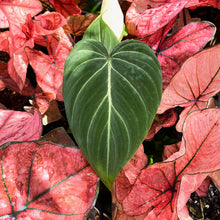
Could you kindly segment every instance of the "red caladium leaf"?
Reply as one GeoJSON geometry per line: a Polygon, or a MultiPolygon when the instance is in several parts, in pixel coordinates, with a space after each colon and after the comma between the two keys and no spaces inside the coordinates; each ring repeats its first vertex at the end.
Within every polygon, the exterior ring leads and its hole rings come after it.
{"type": "Polygon", "coordinates": [[[58,29],[66,24],[66,20],[60,13],[56,12],[46,12],[46,13],[36,16],[35,17],[35,33],[39,35],[49,35],[55,33],[58,29]]]}
{"type": "Polygon", "coordinates": [[[42,27],[38,27],[42,24],[39,24],[39,21],[33,20],[30,14],[28,14],[26,18],[26,23],[22,25],[21,24],[21,29],[25,36],[27,40],[32,38],[34,39],[34,43],[37,44],[41,45],[45,47],[47,46],[47,42],[44,36],[39,34],[37,31],[38,30],[39,32],[39,29],[43,29],[42,27]]]}
{"type": "Polygon", "coordinates": [[[157,115],[158,118],[154,120],[149,131],[148,132],[145,138],[146,141],[151,141],[156,133],[162,128],[165,127],[170,127],[174,125],[176,123],[177,119],[177,115],[172,108],[171,110],[169,110],[163,114],[161,115],[157,115]]]}
{"type": "Polygon", "coordinates": [[[8,44],[9,31],[4,31],[6,32],[1,32],[0,35],[0,51],[4,51],[8,53],[9,53],[9,42],[8,44]]]}
{"type": "Polygon", "coordinates": [[[181,143],[182,142],[178,142],[178,143],[170,145],[165,145],[164,148],[162,156],[163,161],[167,159],[173,154],[178,151],[179,151],[181,143]]]}
{"type": "Polygon", "coordinates": [[[135,0],[131,5],[126,14],[126,25],[129,34],[141,38],[151,35],[169,23],[184,7],[188,0],[177,1],[169,2],[162,1],[155,2],[157,1],[143,0],[135,0]]]}
{"type": "Polygon", "coordinates": [[[62,101],[63,100],[62,93],[62,85],[63,79],[64,65],[66,58],[70,52],[70,48],[67,47],[59,41],[52,36],[47,36],[48,42],[48,49],[49,55],[44,54],[43,52],[28,48],[25,49],[29,59],[29,61],[36,74],[36,79],[39,85],[45,94],[48,93],[55,99],[62,101]]]}
{"type": "Polygon", "coordinates": [[[36,142],[26,142],[11,144],[6,144],[1,147],[0,152],[1,163],[0,184],[0,218],[11,219],[51,219],[66,220],[71,219],[82,220],[93,206],[95,201],[98,187],[98,177],[88,163],[79,149],[62,145],[47,141],[40,141],[36,142]]]}
{"type": "Polygon", "coordinates": [[[8,110],[7,109],[4,105],[0,103],[0,109],[4,110],[8,110]]]}
{"type": "Polygon", "coordinates": [[[161,66],[163,77],[163,88],[166,88],[174,74],[179,70],[184,61],[193,55],[200,50],[211,40],[215,33],[216,29],[214,25],[210,23],[206,22],[196,22],[185,26],[173,35],[162,42],[160,44],[156,51],[157,56],[161,66]]]}
{"type": "Polygon", "coordinates": [[[220,148],[220,135],[219,131],[220,127],[220,109],[207,109],[200,111],[195,111],[188,116],[183,127],[183,137],[179,151],[171,156],[165,161],[160,163],[156,163],[142,170],[135,183],[132,188],[127,193],[127,197],[123,200],[122,205],[123,211],[127,214],[132,216],[139,215],[143,213],[150,212],[146,219],[179,219],[187,219],[189,216],[186,205],[191,193],[195,191],[209,174],[220,169],[219,161],[220,157],[219,146],[220,148]],[[210,157],[210,155],[215,155],[215,157],[210,157]]]}
{"type": "Polygon", "coordinates": [[[11,37],[9,38],[10,52],[10,56],[11,58],[8,63],[8,73],[11,79],[15,82],[18,87],[20,91],[22,91],[26,81],[26,76],[28,64],[29,63],[28,58],[24,50],[25,47],[29,47],[32,48],[34,47],[34,43],[33,39],[31,39],[25,42],[21,47],[17,48],[16,47],[14,42],[13,41],[17,38],[11,37]]]}
{"type": "Polygon", "coordinates": [[[30,39],[33,38],[35,43],[41,45],[45,47],[47,47],[48,44],[47,39],[45,36],[49,35],[53,35],[57,40],[59,40],[67,46],[72,48],[72,44],[71,44],[69,39],[62,28],[66,23],[66,19],[59,13],[55,12],[48,13],[50,12],[45,13],[38,16],[35,16],[35,18],[33,21],[30,15],[27,16],[26,22],[21,28],[26,37],[26,39],[30,39]]]}
{"type": "Polygon", "coordinates": [[[210,97],[218,93],[220,90],[220,44],[212,48],[204,50],[190,58],[184,63],[180,70],[171,81],[168,87],[164,91],[162,96],[162,100],[157,113],[160,114],[168,109],[173,108],[177,106],[185,107],[185,109],[181,112],[179,121],[176,126],[177,131],[181,131],[182,125],[185,118],[187,114],[194,110],[198,109],[202,109],[206,107],[210,97]]]}
{"type": "Polygon", "coordinates": [[[8,63],[8,74],[17,86],[19,88],[15,90],[21,92],[22,92],[24,86],[26,82],[26,75],[28,63],[28,59],[23,48],[28,47],[34,48],[34,40],[27,35],[27,34],[23,32],[22,27],[22,25],[18,23],[19,24],[11,24],[10,26],[10,30],[8,34],[8,49],[10,57],[10,59],[8,63]]]}
{"type": "Polygon", "coordinates": [[[42,15],[36,17],[37,21],[32,21],[30,15],[27,16],[26,23],[25,25],[10,25],[9,46],[10,56],[11,58],[8,64],[8,73],[11,78],[17,85],[19,89],[19,92],[21,92],[26,82],[26,76],[27,68],[29,61],[26,53],[24,50],[25,47],[34,48],[34,41],[44,46],[50,46],[51,40],[47,39],[48,43],[47,44],[45,39],[41,35],[54,34],[54,37],[61,41],[68,47],[71,49],[72,45],[61,27],[66,23],[66,19],[60,14],[56,12],[52,13],[46,13],[42,15]]]}
{"type": "Polygon", "coordinates": [[[37,110],[34,115],[33,115],[29,113],[16,111],[8,110],[0,110],[0,119],[1,117],[0,126],[0,145],[1,145],[7,142],[18,141],[26,141],[37,140],[40,138],[42,130],[41,116],[39,112],[37,110]]]}
{"type": "Polygon", "coordinates": [[[60,13],[65,17],[67,17],[71,15],[77,14],[81,14],[81,12],[80,8],[76,5],[75,0],[49,0],[49,1],[54,7],[56,11],[60,13]]]}
{"type": "Polygon", "coordinates": [[[126,16],[126,25],[129,34],[141,38],[151,35],[169,23],[175,16],[181,12],[184,7],[191,8],[195,9],[196,7],[203,6],[209,6],[220,7],[220,3],[216,0],[207,0],[203,1],[195,0],[178,1],[174,0],[159,1],[143,0],[134,0],[133,2],[127,11],[126,16]]]}
{"type": "Polygon", "coordinates": [[[8,73],[8,63],[7,63],[9,59],[9,57],[8,53],[4,52],[5,51],[0,51],[0,91],[4,89],[6,86],[6,80],[10,79],[8,80],[12,81],[9,76],[8,73]]]}
{"type": "Polygon", "coordinates": [[[177,17],[174,17],[169,23],[162,28],[157,31],[153,34],[145,37],[144,38],[140,38],[138,39],[148,44],[155,52],[155,54],[157,50],[158,52],[159,47],[163,41],[164,41],[167,36],[167,35],[174,25],[177,20],[177,17]]]}
{"type": "Polygon", "coordinates": [[[34,90],[33,88],[28,81],[26,81],[24,86],[22,90],[22,91],[18,88],[17,84],[11,79],[8,73],[8,64],[6,63],[1,63],[0,61],[0,90],[7,88],[11,89],[25,96],[32,96],[34,94],[34,90]]]}
{"type": "Polygon", "coordinates": [[[37,108],[40,112],[42,114],[44,114],[47,110],[49,107],[51,101],[53,100],[54,96],[53,94],[48,92],[44,93],[41,88],[40,88],[38,84],[35,90],[33,106],[37,108]]]}
{"type": "Polygon", "coordinates": [[[31,14],[31,16],[33,16],[39,13],[42,9],[42,8],[41,4],[39,0],[29,0],[21,0],[23,1],[17,0],[2,0],[0,3],[0,28],[6,28],[10,26],[8,25],[15,24],[25,23],[26,15],[31,14]]]}
{"type": "Polygon", "coordinates": [[[0,79],[0,91],[5,89],[6,87],[6,83],[4,82],[6,78],[7,79],[8,79],[7,68],[7,64],[3,63],[0,62],[0,74],[1,72],[0,79]]]}
{"type": "MultiPolygon", "coordinates": [[[[73,42],[72,38],[69,38],[68,34],[66,34],[63,28],[59,28],[52,36],[58,41],[63,44],[63,46],[69,49],[69,51],[71,51],[73,46],[73,42]]],[[[56,43],[52,46],[56,46],[57,43],[56,43]]],[[[50,43],[47,47],[49,46],[50,48],[50,43]]],[[[47,36],[47,38],[49,37],[51,36],[47,36]]],[[[55,42],[54,40],[53,42],[55,42]]],[[[49,51],[49,48],[48,49],[49,51]]]]}
{"type": "Polygon", "coordinates": [[[4,80],[9,78],[8,73],[8,62],[10,58],[9,53],[9,42],[8,44],[9,31],[5,31],[0,33],[0,90],[3,90],[6,86],[6,84],[4,80]]]}
{"type": "Polygon", "coordinates": [[[57,143],[65,145],[76,146],[76,145],[68,135],[64,129],[63,127],[59,127],[59,128],[54,129],[42,137],[41,140],[49,140],[55,142],[53,143],[57,143]]]}
{"type": "Polygon", "coordinates": [[[87,14],[85,15],[73,15],[68,17],[67,20],[67,24],[64,28],[64,30],[76,36],[82,36],[88,27],[95,19],[99,15],[95,14],[87,14]]]}
{"type": "Polygon", "coordinates": [[[30,15],[27,16],[26,23],[22,25],[21,29],[26,39],[34,39],[35,44],[38,44],[42,46],[47,47],[48,45],[47,35],[52,35],[59,41],[60,41],[68,47],[72,49],[72,45],[69,38],[68,37],[65,33],[62,27],[66,24],[66,20],[61,14],[56,12],[53,12],[49,13],[47,12],[45,13],[35,17],[35,21],[34,19],[33,21],[30,15]]]}
{"type": "Polygon", "coordinates": [[[186,4],[185,8],[196,9],[198,7],[212,6],[213,7],[220,8],[220,1],[218,0],[201,0],[203,1],[199,0],[191,0],[186,4]]]}
{"type": "Polygon", "coordinates": [[[183,27],[170,37],[166,36],[172,27],[175,20],[174,19],[171,23],[151,36],[141,40],[149,45],[155,52],[157,56],[161,66],[163,77],[163,90],[167,87],[171,79],[176,73],[180,68],[184,61],[193,55],[204,47],[208,41],[210,41],[215,33],[216,29],[214,25],[208,22],[199,22],[191,23],[183,27]]]}

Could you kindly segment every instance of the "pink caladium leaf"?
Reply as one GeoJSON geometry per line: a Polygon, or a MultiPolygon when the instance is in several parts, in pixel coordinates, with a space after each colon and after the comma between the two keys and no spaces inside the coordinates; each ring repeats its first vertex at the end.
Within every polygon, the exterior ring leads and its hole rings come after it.
{"type": "Polygon", "coordinates": [[[17,38],[11,37],[9,38],[10,46],[10,56],[11,58],[8,63],[8,73],[11,79],[15,82],[18,87],[20,91],[22,91],[26,81],[26,77],[27,69],[29,62],[28,58],[24,50],[25,47],[29,47],[32,48],[34,47],[34,43],[33,39],[31,39],[25,42],[22,46],[17,48],[16,49],[15,44],[13,41],[17,38]]]}
{"type": "Polygon", "coordinates": [[[166,25],[173,19],[177,16],[177,15],[184,7],[188,1],[189,0],[175,1],[159,1],[141,0],[135,0],[131,5],[128,10],[126,14],[126,26],[130,35],[136,36],[140,38],[145,38],[143,37],[149,36],[153,34],[166,25]]]}
{"type": "Polygon", "coordinates": [[[42,36],[49,34],[49,35],[54,34],[54,36],[59,42],[59,40],[66,45],[65,49],[67,47],[71,48],[71,44],[69,40],[66,36],[62,28],[61,28],[66,22],[65,18],[59,13],[55,12],[51,13],[47,13],[37,16],[33,22],[29,13],[27,16],[25,25],[14,24],[10,26],[9,39],[8,37],[9,45],[9,53],[11,58],[8,64],[8,73],[10,77],[18,87],[21,93],[26,82],[26,78],[27,68],[29,61],[26,53],[24,49],[25,47],[34,48],[34,43],[38,43],[43,46],[47,46],[52,42],[42,36]]]}
{"type": "Polygon", "coordinates": [[[220,190],[220,171],[215,171],[217,172],[214,172],[209,175],[217,188],[220,190]]]}
{"type": "Polygon", "coordinates": [[[211,181],[210,177],[206,177],[206,178],[200,186],[196,191],[197,195],[200,197],[207,197],[208,193],[209,186],[211,182],[211,181]]]}
{"type": "Polygon", "coordinates": [[[198,109],[202,109],[206,107],[209,99],[220,91],[220,45],[204,50],[198,53],[187,60],[183,65],[178,73],[174,77],[171,81],[169,85],[164,91],[162,96],[162,100],[157,113],[160,114],[169,109],[178,106],[184,107],[184,110],[180,113],[180,118],[176,126],[177,131],[181,131],[183,122],[188,114],[192,111],[198,109]]]}
{"type": "Polygon", "coordinates": [[[0,108],[0,119],[1,117],[0,126],[0,145],[1,145],[7,142],[18,141],[28,141],[37,140],[40,138],[42,130],[41,116],[38,110],[33,115],[29,113],[17,111],[9,110],[1,110],[0,108]]]}
{"type": "Polygon", "coordinates": [[[207,43],[207,42],[211,40],[215,33],[216,27],[212,24],[208,22],[195,22],[185,26],[180,29],[174,34],[169,37],[166,36],[171,28],[175,20],[174,18],[171,23],[154,34],[150,36],[140,40],[148,44],[153,50],[157,56],[161,66],[163,77],[163,90],[167,87],[170,82],[171,78],[175,75],[180,68],[184,61],[202,49],[207,43]]]}
{"type": "Polygon", "coordinates": [[[120,172],[117,177],[115,181],[115,190],[117,201],[122,202],[126,195],[128,188],[131,188],[132,186],[135,182],[142,169],[147,165],[147,160],[148,162],[147,156],[144,152],[143,144],[142,146],[141,144],[137,151],[132,158],[125,166],[120,172]]]}
{"type": "Polygon", "coordinates": [[[220,135],[219,131],[220,127],[220,109],[216,109],[212,109],[198,110],[191,113],[186,119],[183,128],[183,136],[180,148],[180,151],[176,152],[165,161],[160,163],[153,164],[142,170],[135,183],[129,191],[127,191],[127,195],[123,201],[122,204],[123,211],[128,215],[133,216],[148,212],[150,212],[146,219],[185,219],[189,218],[189,214],[186,205],[191,193],[198,189],[207,176],[213,172],[218,171],[220,167],[219,161],[220,157],[219,146],[220,148],[220,135]],[[215,155],[215,157],[210,157],[210,155],[215,155]]]}
{"type": "Polygon", "coordinates": [[[81,10],[77,5],[75,2],[75,0],[49,0],[49,1],[54,7],[56,11],[62,14],[65,18],[71,15],[80,14],[81,14],[81,10]]]}
{"type": "Polygon", "coordinates": [[[40,12],[41,12],[42,8],[41,4],[39,0],[29,0],[21,0],[23,1],[17,0],[2,0],[0,3],[0,28],[7,28],[10,26],[8,25],[17,24],[24,24],[26,19],[26,15],[31,14],[32,17],[40,12]]]}
{"type": "Polygon", "coordinates": [[[198,7],[202,7],[211,6],[216,8],[220,8],[220,4],[219,0],[201,0],[203,1],[199,0],[191,0],[186,4],[185,8],[187,8],[192,9],[192,10],[197,8],[198,7]]]}
{"type": "Polygon", "coordinates": [[[164,148],[162,156],[163,161],[167,159],[173,154],[178,151],[179,151],[181,143],[182,142],[178,142],[178,143],[170,145],[165,145],[164,148]]]}
{"type": "Polygon", "coordinates": [[[72,46],[70,39],[65,33],[62,27],[66,24],[66,20],[60,13],[54,12],[48,13],[50,12],[46,12],[46,13],[37,16],[36,15],[34,21],[31,17],[30,14],[27,16],[26,23],[22,25],[21,29],[27,40],[30,39],[34,39],[34,43],[42,46],[47,47],[48,45],[47,36],[49,35],[53,35],[56,39],[60,41],[67,46],[71,48],[72,46]]]}
{"type": "Polygon", "coordinates": [[[67,219],[83,220],[90,210],[94,205],[97,195],[99,179],[97,175],[89,165],[85,158],[80,150],[76,148],[54,143],[49,141],[37,141],[35,142],[26,142],[3,145],[0,149],[1,167],[0,180],[0,218],[9,219],[48,219],[69,220],[67,219]]]}
{"type": "Polygon", "coordinates": [[[26,54],[24,50],[25,47],[29,47],[33,48],[34,46],[34,41],[32,37],[23,32],[22,25],[18,23],[19,24],[11,24],[10,26],[10,30],[8,33],[8,49],[10,57],[10,59],[8,63],[8,74],[10,77],[14,82],[17,86],[20,93],[22,93],[22,91],[25,85],[26,81],[26,76],[28,64],[28,59],[26,54]]]}
{"type": "Polygon", "coordinates": [[[11,89],[25,96],[32,96],[34,93],[34,89],[30,84],[28,81],[26,81],[24,86],[22,90],[22,91],[18,88],[17,84],[11,79],[8,73],[8,65],[9,64],[0,62],[0,90],[7,88],[11,89]]]}
{"type": "Polygon", "coordinates": [[[45,37],[44,35],[40,35],[37,31],[43,27],[38,27],[41,26],[40,21],[33,20],[30,14],[28,14],[26,18],[26,20],[25,24],[21,25],[21,29],[27,40],[33,38],[35,44],[41,45],[45,47],[47,46],[47,42],[45,37]]]}
{"type": "Polygon", "coordinates": [[[174,111],[173,109],[167,111],[163,114],[159,115],[157,115],[157,119],[154,119],[154,120],[149,131],[148,132],[145,138],[146,141],[151,141],[156,133],[162,128],[165,127],[170,127],[172,126],[176,123],[177,119],[177,115],[174,111]]]}
{"type": "Polygon", "coordinates": [[[191,219],[193,219],[189,217],[189,213],[186,204],[191,195],[191,193],[198,190],[198,186],[202,186],[207,176],[207,174],[201,174],[199,173],[195,175],[187,175],[187,174],[182,177],[179,193],[179,197],[177,205],[177,209],[178,215],[180,220],[191,219]]]}
{"type": "Polygon", "coordinates": [[[46,13],[36,16],[35,17],[35,22],[34,20],[35,26],[35,33],[39,35],[49,35],[54,33],[60,28],[66,24],[66,20],[60,13],[56,12],[46,12],[46,13]]]}
{"type": "Polygon", "coordinates": [[[163,77],[163,88],[165,88],[169,83],[171,79],[180,68],[184,61],[202,49],[213,37],[217,28],[213,24],[206,22],[196,22],[185,26],[169,38],[164,39],[160,44],[156,51],[157,56],[161,66],[163,77]]]}
{"type": "MultiPolygon", "coordinates": [[[[117,177],[115,181],[112,193],[112,201],[114,205],[115,209],[113,211],[113,219],[119,219],[124,220],[124,219],[128,220],[132,220],[134,218],[128,216],[122,211],[121,204],[124,199],[126,196],[128,191],[132,189],[132,187],[135,182],[141,171],[147,164],[148,160],[147,156],[144,152],[144,148],[142,144],[141,144],[137,151],[132,158],[124,167],[120,172],[117,177]]],[[[142,219],[145,215],[145,213],[143,217],[143,215],[139,216],[139,218],[136,217],[135,219],[142,219]]]]}
{"type": "Polygon", "coordinates": [[[30,64],[34,70],[36,75],[36,79],[39,85],[45,94],[48,93],[55,99],[62,101],[63,100],[62,93],[62,85],[63,79],[64,65],[66,58],[70,52],[70,48],[69,48],[64,45],[59,41],[52,36],[47,36],[48,42],[48,49],[49,55],[47,55],[40,51],[35,50],[30,48],[26,48],[25,50],[28,56],[30,64]]]}

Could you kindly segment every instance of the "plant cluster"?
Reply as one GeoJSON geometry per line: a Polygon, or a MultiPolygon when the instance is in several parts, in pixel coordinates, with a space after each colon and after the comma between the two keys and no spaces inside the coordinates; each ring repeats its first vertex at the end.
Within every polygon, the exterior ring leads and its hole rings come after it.
{"type": "Polygon", "coordinates": [[[0,158],[1,162],[0,183],[0,219],[86,219],[94,209],[100,190],[100,180],[112,192],[112,219],[122,220],[143,219],[190,219],[187,203],[191,194],[196,191],[198,195],[205,196],[211,179],[220,190],[220,113],[219,106],[220,76],[220,45],[215,43],[216,26],[208,21],[192,20],[189,13],[199,7],[213,7],[217,12],[220,7],[219,1],[209,0],[151,1],[147,0],[121,1],[51,0],[1,0],[0,5],[0,87],[2,95],[10,92],[21,95],[25,102],[19,112],[7,106],[7,100],[0,100],[0,158]],[[157,133],[165,127],[173,127],[180,137],[163,147],[161,160],[156,156],[159,152],[149,152],[145,144],[154,141],[157,133]],[[68,121],[70,129],[59,126],[47,133],[45,127],[62,118],[68,121]],[[65,105],[65,110],[60,110],[65,105]]]}

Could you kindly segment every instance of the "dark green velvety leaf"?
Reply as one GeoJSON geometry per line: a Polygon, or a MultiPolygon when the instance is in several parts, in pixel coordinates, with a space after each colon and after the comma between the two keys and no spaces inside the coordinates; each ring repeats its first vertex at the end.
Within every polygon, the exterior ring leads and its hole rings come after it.
{"type": "Polygon", "coordinates": [[[79,146],[91,165],[96,171],[107,187],[111,190],[113,182],[118,173],[134,154],[143,140],[151,125],[160,102],[162,90],[162,77],[159,63],[156,57],[148,46],[141,42],[132,40],[122,42],[115,47],[110,55],[106,48],[99,42],[95,40],[83,40],[76,44],[66,60],[64,73],[63,92],[65,107],[69,124],[79,146]]]}
{"type": "Polygon", "coordinates": [[[116,45],[120,43],[116,36],[109,26],[104,22],[101,15],[100,16],[96,18],[93,22],[88,28],[85,33],[83,37],[84,40],[93,39],[99,41],[106,47],[108,52],[110,53],[116,45]]]}

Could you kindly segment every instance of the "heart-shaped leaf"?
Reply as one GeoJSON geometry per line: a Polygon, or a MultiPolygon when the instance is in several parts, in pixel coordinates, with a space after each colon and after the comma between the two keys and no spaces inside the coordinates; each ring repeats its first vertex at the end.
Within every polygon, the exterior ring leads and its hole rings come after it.
{"type": "Polygon", "coordinates": [[[66,60],[65,66],[63,86],[63,93],[66,112],[71,129],[76,140],[89,162],[109,189],[111,189],[114,180],[118,173],[122,168],[131,158],[138,148],[150,127],[156,112],[161,97],[162,85],[161,72],[159,63],[156,57],[148,46],[142,42],[138,41],[124,41],[117,45],[110,54],[104,46],[99,42],[95,40],[83,40],[76,44],[66,60]]]}

